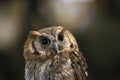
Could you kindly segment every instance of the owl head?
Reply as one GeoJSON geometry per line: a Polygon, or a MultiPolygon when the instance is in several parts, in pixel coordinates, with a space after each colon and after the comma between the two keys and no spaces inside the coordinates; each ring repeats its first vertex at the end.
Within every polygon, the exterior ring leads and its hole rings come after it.
{"type": "Polygon", "coordinates": [[[26,60],[37,59],[44,59],[54,56],[52,55],[57,55],[62,53],[62,52],[66,53],[71,51],[73,50],[77,50],[78,52],[78,46],[75,39],[71,33],[67,30],[64,28],[60,26],[56,27],[52,27],[41,29],[37,31],[30,31],[30,32],[24,46],[24,56],[26,60]]]}

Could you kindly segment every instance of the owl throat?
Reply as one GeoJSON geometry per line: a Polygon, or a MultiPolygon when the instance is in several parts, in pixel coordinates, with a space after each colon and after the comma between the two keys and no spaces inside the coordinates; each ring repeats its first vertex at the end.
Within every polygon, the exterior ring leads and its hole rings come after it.
{"type": "Polygon", "coordinates": [[[69,53],[61,53],[61,55],[57,55],[52,58],[49,59],[45,61],[39,61],[41,60],[33,61],[27,61],[26,63],[25,72],[25,76],[26,80],[74,80],[74,76],[73,71],[71,64],[72,63],[69,57],[69,53]]]}

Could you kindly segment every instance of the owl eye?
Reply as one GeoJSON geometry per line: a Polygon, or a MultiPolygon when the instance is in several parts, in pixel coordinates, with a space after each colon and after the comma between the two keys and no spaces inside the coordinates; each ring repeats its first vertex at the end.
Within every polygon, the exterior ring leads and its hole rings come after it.
{"type": "Polygon", "coordinates": [[[51,41],[50,39],[46,37],[42,37],[40,40],[40,43],[43,45],[48,45],[52,42],[51,41]]]}
{"type": "Polygon", "coordinates": [[[63,41],[64,39],[64,35],[61,33],[58,34],[58,39],[59,41],[63,41]]]}

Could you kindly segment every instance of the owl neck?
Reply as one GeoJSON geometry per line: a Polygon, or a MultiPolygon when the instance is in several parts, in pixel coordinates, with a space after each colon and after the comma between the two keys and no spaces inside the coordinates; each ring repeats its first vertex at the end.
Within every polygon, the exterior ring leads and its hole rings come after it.
{"type": "Polygon", "coordinates": [[[25,71],[25,79],[28,80],[57,80],[58,77],[60,80],[64,79],[63,78],[63,77],[67,77],[72,76],[73,78],[73,71],[71,66],[71,62],[69,58],[61,57],[63,58],[48,59],[48,60],[44,62],[40,61],[28,61],[26,62],[25,71]]]}

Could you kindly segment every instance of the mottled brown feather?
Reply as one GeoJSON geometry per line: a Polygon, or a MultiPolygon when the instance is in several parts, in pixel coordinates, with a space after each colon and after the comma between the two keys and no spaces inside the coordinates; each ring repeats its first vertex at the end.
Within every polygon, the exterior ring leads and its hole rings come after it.
{"type": "Polygon", "coordinates": [[[88,76],[86,69],[87,69],[87,65],[86,60],[81,52],[79,52],[78,45],[73,35],[66,29],[60,26],[56,27],[55,25],[54,27],[52,27],[41,29],[37,31],[31,31],[28,36],[24,46],[24,50],[25,66],[25,79],[28,80],[87,80],[87,76],[88,76]],[[45,36],[45,37],[50,40],[50,44],[46,45],[45,46],[40,43],[41,38],[45,36]],[[63,41],[60,41],[58,38],[58,34],[61,33],[62,33],[63,41]],[[57,49],[56,47],[57,45],[57,49]]]}

